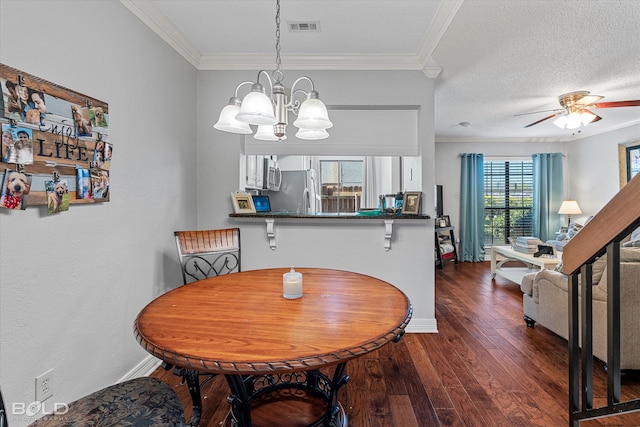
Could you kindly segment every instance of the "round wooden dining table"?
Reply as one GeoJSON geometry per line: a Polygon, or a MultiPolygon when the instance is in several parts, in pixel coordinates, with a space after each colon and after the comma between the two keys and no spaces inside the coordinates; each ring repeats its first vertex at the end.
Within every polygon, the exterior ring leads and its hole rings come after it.
{"type": "MultiPolygon", "coordinates": [[[[269,424],[252,423],[252,409],[286,390],[288,397],[312,396],[322,403],[321,415],[305,426],[347,426],[346,415],[338,400],[338,391],[350,378],[344,374],[346,362],[401,338],[412,314],[411,302],[402,291],[385,281],[358,273],[331,269],[295,268],[303,276],[303,297],[296,299],[283,298],[283,274],[289,272],[288,267],[247,271],[210,278],[179,287],[155,299],[140,312],[135,321],[134,334],[146,351],[167,363],[193,372],[223,374],[232,390],[229,397],[230,411],[223,425],[246,427],[269,424]],[[335,368],[332,375],[327,373],[326,367],[335,368]]],[[[276,425],[301,425],[297,422],[277,420],[276,425]]],[[[194,407],[201,404],[198,388],[196,397],[193,392],[194,407]]],[[[198,387],[196,375],[188,386],[198,387]]],[[[191,418],[191,425],[198,425],[199,419],[191,418]]]]}

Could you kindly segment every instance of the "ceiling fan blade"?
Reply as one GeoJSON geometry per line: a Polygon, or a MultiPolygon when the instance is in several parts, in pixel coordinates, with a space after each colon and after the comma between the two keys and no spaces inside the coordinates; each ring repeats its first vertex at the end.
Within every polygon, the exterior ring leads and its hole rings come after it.
{"type": "Polygon", "coordinates": [[[533,112],[523,113],[514,115],[514,117],[526,115],[541,113],[547,112],[551,112],[564,111],[564,109],[553,109],[549,110],[545,110],[533,112]]]}
{"type": "Polygon", "coordinates": [[[602,119],[603,118],[599,116],[594,114],[595,116],[595,118],[589,123],[594,123],[602,119]]]}
{"type": "Polygon", "coordinates": [[[640,106],[640,100],[629,100],[627,101],[619,101],[607,102],[597,103],[593,104],[593,107],[598,108],[604,108],[625,107],[640,106]]]}
{"type": "Polygon", "coordinates": [[[524,127],[527,128],[533,126],[551,118],[552,118],[561,114],[565,111],[563,110],[561,111],[556,113],[548,116],[535,122],[530,124],[524,127]]]}

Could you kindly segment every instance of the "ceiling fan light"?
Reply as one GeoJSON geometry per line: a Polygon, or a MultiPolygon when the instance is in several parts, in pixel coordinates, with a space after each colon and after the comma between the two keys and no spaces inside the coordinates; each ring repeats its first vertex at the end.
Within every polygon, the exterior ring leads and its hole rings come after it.
{"type": "Polygon", "coordinates": [[[275,135],[274,130],[274,125],[259,125],[256,132],[254,136],[255,139],[269,141],[273,141],[286,140],[288,136],[284,135],[279,138],[275,135]]]}
{"type": "Polygon", "coordinates": [[[240,110],[240,106],[230,102],[230,104],[224,107],[220,114],[218,121],[214,124],[214,128],[221,131],[239,134],[250,134],[252,131],[248,124],[236,120],[236,117],[240,110]]]}
{"type": "Polygon", "coordinates": [[[581,114],[577,112],[571,112],[567,117],[567,121],[565,127],[567,129],[575,129],[581,126],[582,125],[581,118],[581,114]]]}
{"type": "Polygon", "coordinates": [[[241,122],[256,125],[272,125],[277,123],[274,113],[273,105],[269,97],[265,93],[264,88],[260,83],[256,83],[252,86],[252,90],[246,95],[242,101],[242,105],[236,119],[241,122]]]}
{"type": "Polygon", "coordinates": [[[566,127],[567,121],[567,117],[566,115],[562,115],[556,119],[553,123],[560,128],[563,129],[566,127]]]}
{"type": "Polygon", "coordinates": [[[304,101],[300,107],[297,119],[296,119],[293,125],[301,129],[327,129],[332,127],[333,125],[329,119],[327,109],[325,105],[317,96],[317,92],[313,91],[309,95],[308,99],[304,101]]]}
{"type": "Polygon", "coordinates": [[[295,136],[299,139],[308,140],[318,140],[325,139],[329,137],[329,133],[324,129],[310,129],[300,128],[297,132],[295,136]]]}

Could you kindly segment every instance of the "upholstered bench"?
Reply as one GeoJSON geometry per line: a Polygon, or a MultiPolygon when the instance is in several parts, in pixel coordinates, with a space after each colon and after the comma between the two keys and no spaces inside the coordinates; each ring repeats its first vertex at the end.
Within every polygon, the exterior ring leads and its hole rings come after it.
{"type": "MultiPolygon", "coordinates": [[[[183,409],[179,400],[169,385],[159,379],[151,377],[143,377],[116,384],[79,399],[69,404],[67,412],[61,411],[46,415],[32,423],[29,427],[71,427],[108,426],[127,427],[146,426],[179,427],[186,426],[183,409]]],[[[4,405],[0,399],[0,407],[3,413],[0,417],[0,424],[7,426],[7,415],[4,410],[4,405]]]]}

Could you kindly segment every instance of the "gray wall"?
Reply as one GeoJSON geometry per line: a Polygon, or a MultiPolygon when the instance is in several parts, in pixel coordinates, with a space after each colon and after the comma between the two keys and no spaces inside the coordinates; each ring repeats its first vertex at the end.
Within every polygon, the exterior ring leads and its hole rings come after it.
{"type": "Polygon", "coordinates": [[[598,213],[620,189],[619,178],[618,144],[627,144],[640,145],[640,124],[630,127],[619,129],[611,132],[582,139],[569,144],[569,161],[571,173],[570,178],[571,197],[577,200],[583,213],[575,218],[585,220],[590,216],[598,213]]]}
{"type": "MultiPolygon", "coordinates": [[[[365,273],[393,283],[408,295],[414,307],[414,317],[410,326],[415,331],[436,331],[435,313],[432,221],[422,221],[418,224],[395,225],[391,251],[385,252],[383,248],[384,226],[381,221],[377,226],[341,225],[330,224],[319,227],[298,224],[278,227],[282,243],[275,252],[267,247],[265,223],[251,224],[228,218],[228,213],[233,210],[229,194],[238,189],[239,157],[244,148],[245,136],[220,132],[212,127],[236,86],[240,81],[255,79],[255,72],[226,71],[199,73],[198,134],[198,222],[200,227],[242,226],[243,270],[275,266],[333,267],[365,273]]],[[[430,189],[423,197],[423,213],[433,213],[434,158],[433,113],[433,81],[418,71],[408,72],[292,71],[285,73],[285,83],[291,83],[299,75],[311,75],[322,98],[331,105],[414,105],[419,107],[417,148],[422,160],[422,188],[430,189]],[[393,87],[384,83],[394,81],[393,87]]],[[[367,126],[367,119],[350,123],[355,128],[367,126]]],[[[339,138],[325,140],[332,144],[350,143],[339,138]]],[[[401,146],[407,142],[402,138],[386,142],[401,146]]]]}
{"type": "MultiPolygon", "coordinates": [[[[72,205],[69,212],[50,216],[40,207],[17,212],[0,209],[0,381],[6,402],[32,402],[34,398],[34,377],[54,367],[54,399],[65,403],[126,376],[148,355],[135,340],[132,332],[135,316],[152,298],[181,282],[172,230],[196,227],[196,101],[197,71],[116,0],[96,1],[0,1],[0,62],[109,103],[110,113],[110,141],[115,145],[111,171],[111,203],[86,206],[72,205]]],[[[9,417],[13,427],[29,424],[9,417]]]]}
{"type": "Polygon", "coordinates": [[[529,158],[533,153],[548,152],[561,152],[565,154],[564,165],[565,197],[577,200],[583,212],[583,215],[573,215],[572,219],[583,222],[590,216],[597,214],[620,189],[619,175],[618,145],[634,143],[640,146],[640,124],[598,135],[566,142],[547,143],[539,142],[516,142],[512,141],[496,142],[437,142],[435,146],[436,170],[436,183],[444,185],[444,200],[445,214],[449,214],[453,223],[459,225],[460,194],[460,153],[483,153],[487,156],[498,159],[504,156],[521,156],[529,158]]]}

